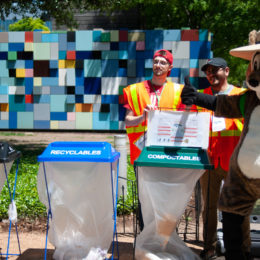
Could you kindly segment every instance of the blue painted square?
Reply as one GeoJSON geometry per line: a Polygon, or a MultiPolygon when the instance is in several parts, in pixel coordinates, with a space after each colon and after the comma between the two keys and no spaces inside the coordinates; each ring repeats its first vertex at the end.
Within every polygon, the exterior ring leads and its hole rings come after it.
{"type": "Polygon", "coordinates": [[[117,75],[119,77],[127,77],[127,69],[125,68],[118,68],[117,75]]]}
{"type": "Polygon", "coordinates": [[[17,111],[17,128],[20,129],[33,129],[33,112],[28,112],[24,111],[24,112],[19,111],[18,113],[17,111]]]}
{"type": "Polygon", "coordinates": [[[15,68],[25,68],[25,60],[16,60],[15,63],[15,68]]]}
{"type": "Polygon", "coordinates": [[[85,96],[81,95],[75,95],[75,103],[84,103],[83,100],[84,98],[83,97],[85,96]]]}
{"type": "Polygon", "coordinates": [[[59,86],[60,89],[64,89],[64,87],[60,86],[59,85],[59,78],[57,77],[43,77],[42,80],[42,85],[45,86],[49,86],[54,87],[59,86]]]}
{"type": "Polygon", "coordinates": [[[50,33],[46,34],[48,33],[43,33],[42,36],[42,42],[58,42],[59,38],[58,40],[58,34],[56,33],[50,33]]]}
{"type": "Polygon", "coordinates": [[[76,77],[84,77],[84,70],[82,69],[76,69],[76,77]]]}
{"type": "Polygon", "coordinates": [[[125,119],[126,110],[121,103],[120,105],[119,103],[119,121],[124,121],[125,119]]]}
{"type": "Polygon", "coordinates": [[[166,41],[181,41],[181,30],[164,30],[163,33],[163,40],[166,41]]]}
{"type": "Polygon", "coordinates": [[[50,121],[48,120],[34,120],[34,129],[50,129],[50,121]]]}
{"type": "Polygon", "coordinates": [[[67,69],[66,78],[66,85],[69,86],[75,86],[75,69],[67,69]]]}
{"type": "Polygon", "coordinates": [[[25,106],[25,111],[28,112],[33,112],[34,110],[34,105],[30,103],[26,103],[25,106]]]}
{"type": "Polygon", "coordinates": [[[66,103],[69,104],[75,104],[75,95],[67,95],[66,103]]]}
{"type": "Polygon", "coordinates": [[[66,51],[59,51],[59,60],[65,60],[66,58],[66,51]]]}
{"type": "Polygon", "coordinates": [[[199,60],[197,59],[190,59],[190,68],[199,68],[199,60]]]}
{"type": "Polygon", "coordinates": [[[50,120],[58,120],[63,121],[67,120],[67,113],[65,112],[51,112],[50,115],[50,120]]]}
{"type": "Polygon", "coordinates": [[[0,43],[0,51],[8,51],[8,43],[0,43]]]}
{"type": "Polygon", "coordinates": [[[182,71],[178,68],[173,68],[171,71],[170,77],[179,77],[181,72],[182,71]]]}
{"type": "Polygon", "coordinates": [[[119,115],[119,111],[118,104],[114,103],[115,104],[110,104],[110,120],[113,121],[118,121],[119,115]]]}
{"type": "Polygon", "coordinates": [[[84,86],[84,77],[76,77],[76,86],[84,86]]]}
{"type": "MultiPolygon", "coordinates": [[[[9,111],[25,111],[25,96],[23,95],[9,95],[9,111]]],[[[10,121],[10,116],[9,119],[10,121]]]]}
{"type": "Polygon", "coordinates": [[[146,59],[145,62],[145,68],[153,68],[153,59],[146,59]]]}
{"type": "Polygon", "coordinates": [[[93,42],[100,42],[101,40],[101,36],[102,32],[100,31],[93,31],[93,42]]]}
{"type": "Polygon", "coordinates": [[[136,57],[136,42],[128,42],[128,59],[135,59],[136,57]]]}
{"type": "Polygon", "coordinates": [[[33,99],[34,101],[34,103],[50,103],[50,101],[52,97],[53,96],[47,95],[34,95],[33,99]]]}
{"type": "Polygon", "coordinates": [[[119,122],[117,121],[110,121],[110,130],[118,130],[119,128],[119,122]]]}
{"type": "Polygon", "coordinates": [[[98,78],[87,78],[83,79],[85,80],[84,85],[84,94],[101,94],[101,78],[97,77],[98,78]]]}
{"type": "Polygon", "coordinates": [[[58,69],[58,60],[50,60],[49,63],[49,68],[52,69],[58,69]]]}
{"type": "Polygon", "coordinates": [[[33,90],[33,78],[25,78],[25,94],[28,95],[32,94],[33,90]]]}
{"type": "Polygon", "coordinates": [[[79,87],[78,84],[75,88],[75,94],[78,95],[83,95],[84,93],[84,85],[80,85],[79,87]]]}
{"type": "Polygon", "coordinates": [[[61,33],[63,34],[59,34],[59,38],[58,43],[59,41],[59,50],[62,51],[66,51],[67,49],[67,34],[65,33],[61,33]]]}
{"type": "Polygon", "coordinates": [[[144,54],[145,57],[143,58],[148,59],[153,59],[154,51],[152,50],[146,50],[145,49],[144,54]]]}
{"type": "Polygon", "coordinates": [[[136,51],[136,59],[145,59],[145,52],[143,51],[136,51]]]}
{"type": "Polygon", "coordinates": [[[102,129],[109,130],[110,128],[110,118],[109,113],[105,113],[101,112],[100,113],[96,112],[93,112],[93,129],[102,129]]]}
{"type": "Polygon", "coordinates": [[[9,127],[9,120],[0,120],[0,129],[8,129],[9,127]]]}
{"type": "Polygon", "coordinates": [[[67,50],[76,50],[76,43],[74,42],[67,42],[67,50]]]}
{"type": "Polygon", "coordinates": [[[25,60],[25,68],[28,69],[32,69],[34,64],[33,61],[34,60],[25,60]]]}
{"type": "Polygon", "coordinates": [[[189,76],[189,68],[181,68],[180,71],[180,75],[179,79],[181,84],[184,84],[184,80],[185,76],[189,76]]]}
{"type": "Polygon", "coordinates": [[[65,112],[66,106],[66,95],[52,95],[49,104],[50,102],[50,111],[53,112],[65,112]]]}
{"type": "Polygon", "coordinates": [[[8,50],[11,51],[24,51],[24,43],[9,43],[8,50]]]}
{"type": "Polygon", "coordinates": [[[208,35],[209,33],[207,29],[200,29],[199,32],[199,41],[208,41],[208,35]]]}
{"type": "Polygon", "coordinates": [[[64,95],[66,93],[65,88],[64,86],[52,86],[50,89],[50,94],[53,95],[64,95]]]}
{"type": "Polygon", "coordinates": [[[9,71],[7,65],[7,61],[5,60],[0,60],[0,77],[9,77],[9,71]]]}
{"type": "Polygon", "coordinates": [[[54,68],[56,69],[52,69],[48,70],[50,71],[50,77],[58,77],[58,69],[54,68]]]}
{"type": "Polygon", "coordinates": [[[91,51],[76,51],[76,59],[79,60],[88,59],[92,59],[93,56],[91,51]]]}
{"type": "Polygon", "coordinates": [[[25,79],[23,78],[15,78],[15,85],[18,86],[24,86],[25,84],[25,79]]]}
{"type": "Polygon", "coordinates": [[[8,90],[9,89],[8,86],[2,86],[1,84],[0,90],[0,94],[3,95],[7,95],[9,93],[8,90]]]}
{"type": "Polygon", "coordinates": [[[126,50],[120,50],[119,53],[119,59],[128,59],[128,51],[126,50]]]}
{"type": "Polygon", "coordinates": [[[101,77],[101,60],[84,60],[84,76],[87,77],[101,77]]]}
{"type": "Polygon", "coordinates": [[[9,128],[12,129],[17,129],[17,112],[11,111],[9,111],[9,128]]]}
{"type": "Polygon", "coordinates": [[[0,60],[7,60],[8,54],[7,52],[0,52],[0,60]]]}
{"type": "Polygon", "coordinates": [[[126,42],[119,42],[119,50],[128,50],[128,43],[126,42]]]}
{"type": "Polygon", "coordinates": [[[198,90],[199,88],[199,81],[198,77],[190,77],[190,81],[191,85],[197,88],[198,90]]]}
{"type": "Polygon", "coordinates": [[[191,41],[190,44],[190,59],[208,59],[210,56],[210,51],[211,53],[210,47],[211,49],[211,44],[210,42],[200,41],[191,41]]]}
{"type": "Polygon", "coordinates": [[[118,64],[118,60],[102,60],[102,77],[115,77],[117,76],[118,64]]]}
{"type": "Polygon", "coordinates": [[[153,73],[152,69],[145,69],[145,78],[148,79],[152,78],[153,73]]]}
{"type": "Polygon", "coordinates": [[[94,31],[76,31],[76,49],[77,51],[84,50],[92,50],[93,37],[92,32],[94,31]]]}
{"type": "Polygon", "coordinates": [[[117,104],[118,102],[118,95],[102,95],[101,98],[101,103],[104,104],[117,104]]]}
{"type": "Polygon", "coordinates": [[[136,62],[136,76],[139,77],[144,77],[145,75],[145,68],[144,64],[145,66],[145,61],[142,59],[137,59],[136,62]]]}
{"type": "Polygon", "coordinates": [[[155,50],[162,49],[163,47],[163,30],[146,30],[145,33],[145,48],[149,50],[155,50]]]}
{"type": "Polygon", "coordinates": [[[119,50],[119,42],[110,42],[110,50],[119,50]]]}

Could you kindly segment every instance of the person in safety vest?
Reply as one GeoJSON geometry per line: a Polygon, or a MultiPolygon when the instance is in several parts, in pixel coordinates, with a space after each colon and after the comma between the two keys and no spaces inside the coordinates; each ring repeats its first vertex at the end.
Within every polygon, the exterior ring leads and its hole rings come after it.
{"type": "MultiPolygon", "coordinates": [[[[173,82],[167,81],[167,76],[169,76],[173,67],[173,55],[167,50],[162,49],[155,52],[153,58],[153,76],[151,80],[147,80],[128,86],[123,90],[124,96],[124,106],[126,109],[125,123],[130,145],[130,153],[131,165],[138,158],[145,145],[145,133],[147,129],[147,123],[148,111],[157,109],[166,110],[174,110],[183,109],[186,107],[181,102],[180,94],[184,86],[173,82]]],[[[139,206],[139,226],[141,231],[143,228],[143,224],[140,204],[139,206]]]]}
{"type": "MultiPolygon", "coordinates": [[[[231,119],[214,117],[214,112],[208,110],[211,114],[211,124],[209,145],[208,152],[211,162],[214,166],[215,170],[207,170],[200,179],[201,190],[204,203],[202,217],[203,215],[203,228],[204,250],[201,251],[200,256],[204,259],[213,259],[216,255],[217,231],[217,224],[218,220],[217,213],[217,209],[220,192],[222,181],[226,178],[229,166],[229,161],[233,151],[239,140],[243,125],[243,119],[231,119]]],[[[219,95],[223,94],[230,95],[235,95],[241,93],[245,89],[236,87],[228,83],[229,69],[227,63],[224,59],[217,57],[207,60],[205,65],[202,66],[201,70],[205,73],[206,77],[210,84],[210,87],[198,91],[211,95],[219,95]]],[[[243,244],[248,253],[250,250],[250,235],[248,231],[250,223],[248,217],[244,222],[245,236],[243,240],[243,244]]]]}
{"type": "Polygon", "coordinates": [[[147,129],[147,112],[151,110],[161,109],[162,110],[177,110],[186,106],[181,103],[180,95],[183,87],[183,85],[167,81],[167,76],[169,76],[173,67],[173,55],[168,51],[163,49],[155,52],[153,59],[153,76],[151,80],[146,80],[129,86],[124,89],[124,106],[126,109],[125,123],[130,145],[130,151],[131,165],[138,158],[145,144],[145,133],[147,129]]]}

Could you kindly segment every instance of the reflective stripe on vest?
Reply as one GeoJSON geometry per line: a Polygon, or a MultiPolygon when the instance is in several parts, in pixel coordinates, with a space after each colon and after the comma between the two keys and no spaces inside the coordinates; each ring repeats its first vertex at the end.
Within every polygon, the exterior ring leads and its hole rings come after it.
{"type": "Polygon", "coordinates": [[[175,90],[174,95],[173,109],[176,108],[177,108],[178,104],[179,103],[181,99],[180,100],[181,90],[181,86],[178,84],[174,84],[174,92],[175,90]]]}
{"type": "Polygon", "coordinates": [[[135,111],[137,115],[140,115],[140,110],[138,100],[136,88],[137,87],[135,83],[134,85],[132,85],[130,89],[132,101],[134,106],[135,111]]]}

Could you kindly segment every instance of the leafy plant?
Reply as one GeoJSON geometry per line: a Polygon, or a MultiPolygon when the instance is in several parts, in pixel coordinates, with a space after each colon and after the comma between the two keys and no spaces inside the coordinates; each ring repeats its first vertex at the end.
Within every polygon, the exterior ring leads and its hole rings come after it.
{"type": "Polygon", "coordinates": [[[9,25],[9,31],[32,31],[36,30],[49,31],[49,28],[46,26],[44,21],[39,18],[25,17],[27,18],[24,18],[15,23],[9,25]]]}

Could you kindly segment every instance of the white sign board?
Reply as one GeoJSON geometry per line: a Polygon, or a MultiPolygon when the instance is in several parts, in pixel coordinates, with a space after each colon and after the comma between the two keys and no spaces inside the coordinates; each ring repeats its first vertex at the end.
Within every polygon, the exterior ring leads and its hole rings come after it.
{"type": "Polygon", "coordinates": [[[148,118],[148,122],[147,139],[146,146],[164,146],[187,147],[200,147],[204,149],[208,149],[209,137],[210,113],[206,112],[193,112],[171,111],[163,111],[155,110],[149,112],[148,118]]]}

